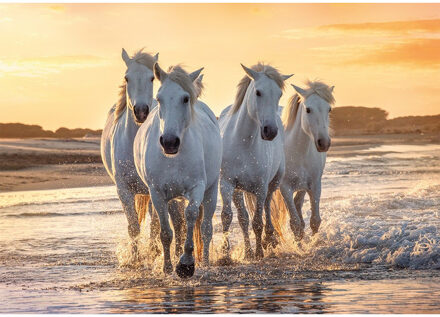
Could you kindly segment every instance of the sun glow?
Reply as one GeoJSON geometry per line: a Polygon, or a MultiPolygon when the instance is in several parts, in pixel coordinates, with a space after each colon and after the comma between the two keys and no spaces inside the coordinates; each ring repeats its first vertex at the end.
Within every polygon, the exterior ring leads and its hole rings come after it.
{"type": "MultiPolygon", "coordinates": [[[[440,58],[440,5],[436,4],[54,4],[45,5],[25,4],[6,4],[1,6],[0,31],[1,41],[0,68],[1,121],[39,124],[48,129],[55,129],[61,126],[74,127],[102,128],[107,112],[117,99],[118,87],[122,80],[125,66],[119,55],[123,46],[130,54],[142,47],[154,54],[159,51],[159,61],[164,68],[182,62],[189,71],[204,67],[206,89],[202,98],[217,114],[232,102],[240,79],[244,75],[240,63],[250,66],[262,60],[279,68],[282,73],[295,74],[288,82],[300,85],[307,79],[321,79],[330,85],[335,85],[336,106],[361,106],[380,107],[388,111],[391,116],[440,114],[440,94],[438,89],[440,58]]],[[[287,85],[281,102],[284,106],[294,91],[287,85]]]]}

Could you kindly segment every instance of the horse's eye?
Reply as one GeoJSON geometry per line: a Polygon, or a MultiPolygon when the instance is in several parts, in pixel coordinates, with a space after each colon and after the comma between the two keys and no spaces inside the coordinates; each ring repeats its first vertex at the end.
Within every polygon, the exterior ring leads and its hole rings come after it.
{"type": "Polygon", "coordinates": [[[154,80],[154,76],[152,77],[151,78],[151,82],[155,81],[154,80]]]}
{"type": "Polygon", "coordinates": [[[183,98],[183,102],[184,104],[188,103],[189,99],[188,96],[186,96],[183,98]]]}
{"type": "Polygon", "coordinates": [[[261,96],[261,92],[258,90],[256,90],[256,95],[260,97],[261,96]]]}
{"type": "Polygon", "coordinates": [[[311,113],[311,109],[310,108],[306,108],[307,113],[311,113]]]}

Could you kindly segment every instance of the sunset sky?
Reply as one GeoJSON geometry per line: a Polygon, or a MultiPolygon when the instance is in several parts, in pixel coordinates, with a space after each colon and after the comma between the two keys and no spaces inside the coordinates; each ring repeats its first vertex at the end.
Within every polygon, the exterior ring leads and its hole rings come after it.
{"type": "MultiPolygon", "coordinates": [[[[1,4],[0,12],[0,122],[19,122],[42,125],[46,129],[65,127],[102,128],[108,111],[117,99],[118,88],[126,69],[121,57],[121,47],[125,48],[130,54],[142,47],[152,53],[159,52],[159,61],[163,69],[181,62],[191,71],[204,66],[206,90],[202,98],[217,114],[233,101],[237,83],[244,74],[240,63],[250,66],[259,61],[270,63],[286,74],[295,74],[288,82],[301,86],[305,80],[318,78],[335,87],[336,106],[354,106],[380,107],[388,111],[391,116],[440,114],[440,4],[167,4],[163,5],[149,4],[1,4]]],[[[281,101],[282,106],[293,92],[289,84],[281,101]]]]}

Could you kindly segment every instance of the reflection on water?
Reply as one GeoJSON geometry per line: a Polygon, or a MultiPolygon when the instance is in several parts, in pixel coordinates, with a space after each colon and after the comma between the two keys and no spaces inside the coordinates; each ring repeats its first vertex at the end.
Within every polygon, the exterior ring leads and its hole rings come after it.
{"type": "MultiPolygon", "coordinates": [[[[0,298],[4,299],[0,305],[0,312],[67,312],[108,313],[141,312],[260,312],[357,313],[374,312],[425,313],[440,312],[440,159],[440,146],[379,147],[354,157],[334,157],[329,160],[323,180],[323,197],[321,205],[322,224],[319,233],[313,236],[307,225],[305,240],[295,243],[287,225],[287,242],[262,260],[254,262],[243,262],[242,234],[235,217],[231,229],[232,264],[228,267],[219,265],[221,239],[220,200],[214,220],[214,233],[211,257],[213,264],[210,268],[198,267],[194,277],[186,281],[180,280],[176,275],[164,276],[161,272],[162,258],[150,259],[148,252],[148,222],[143,228],[139,247],[145,262],[139,267],[125,267],[128,257],[128,238],[125,218],[113,186],[7,193],[0,193],[0,298]]],[[[310,205],[307,201],[303,207],[306,224],[310,219],[310,205]]]]}
{"type": "Polygon", "coordinates": [[[111,309],[111,313],[141,312],[146,309],[153,312],[175,313],[208,312],[220,313],[233,312],[249,313],[254,312],[299,312],[322,313],[327,312],[330,305],[323,302],[325,287],[319,282],[306,282],[296,286],[274,285],[267,287],[258,287],[250,285],[243,285],[232,288],[228,286],[198,287],[186,287],[166,289],[152,289],[148,290],[132,289],[120,293],[122,299],[118,304],[117,308],[111,309]]]}

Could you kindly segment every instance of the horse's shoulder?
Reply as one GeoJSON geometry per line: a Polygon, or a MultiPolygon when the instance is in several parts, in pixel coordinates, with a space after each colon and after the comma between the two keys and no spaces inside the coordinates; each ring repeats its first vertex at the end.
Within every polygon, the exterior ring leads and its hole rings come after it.
{"type": "Polygon", "coordinates": [[[230,109],[232,106],[233,105],[230,105],[226,107],[221,113],[219,117],[219,119],[225,117],[228,113],[230,109]]]}
{"type": "Polygon", "coordinates": [[[196,111],[198,110],[199,112],[208,117],[211,122],[216,126],[218,127],[218,122],[216,117],[214,113],[209,107],[208,105],[201,101],[198,101],[196,105],[196,111]]]}

